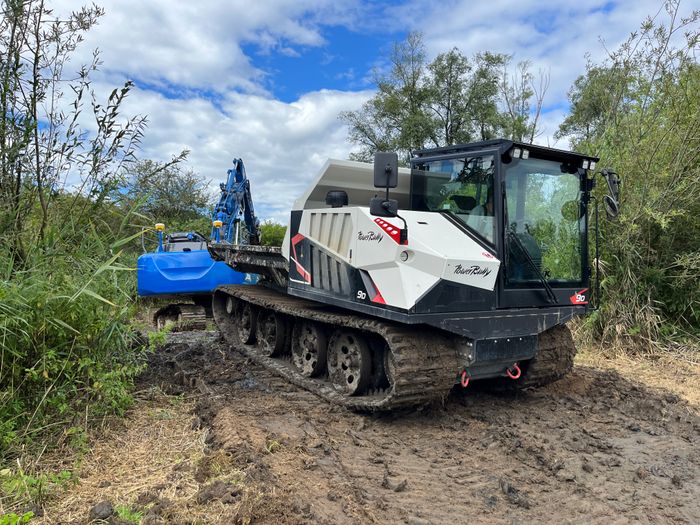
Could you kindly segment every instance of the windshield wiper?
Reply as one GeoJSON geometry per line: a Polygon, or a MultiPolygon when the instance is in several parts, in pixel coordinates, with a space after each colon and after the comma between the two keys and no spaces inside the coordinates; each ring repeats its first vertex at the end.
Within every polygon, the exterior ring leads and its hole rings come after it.
{"type": "Polygon", "coordinates": [[[526,260],[534,271],[535,271],[539,279],[542,283],[545,289],[548,300],[549,303],[559,304],[551,286],[532,258],[529,253],[515,233],[511,230],[507,228],[507,234],[509,239],[514,241],[514,242],[524,255],[526,260]]]}

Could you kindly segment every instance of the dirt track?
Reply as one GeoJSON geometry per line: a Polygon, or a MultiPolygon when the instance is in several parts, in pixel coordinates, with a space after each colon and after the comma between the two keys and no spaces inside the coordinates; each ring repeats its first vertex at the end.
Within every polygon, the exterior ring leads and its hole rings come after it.
{"type": "Polygon", "coordinates": [[[328,406],[313,395],[289,385],[222,346],[214,334],[181,334],[159,354],[147,380],[161,383],[164,389],[179,392],[181,384],[202,394],[195,408],[198,424],[209,428],[207,458],[198,465],[198,479],[214,499],[229,501],[232,520],[274,523],[630,523],[700,523],[700,451],[698,444],[700,421],[696,412],[677,396],[634,384],[613,372],[578,366],[571,376],[549,387],[518,395],[496,395],[470,388],[463,393],[453,393],[444,406],[389,415],[363,415],[328,406]],[[221,481],[227,470],[238,473],[238,479],[221,481]],[[175,369],[188,371],[176,374],[178,384],[171,383],[175,369]]]}

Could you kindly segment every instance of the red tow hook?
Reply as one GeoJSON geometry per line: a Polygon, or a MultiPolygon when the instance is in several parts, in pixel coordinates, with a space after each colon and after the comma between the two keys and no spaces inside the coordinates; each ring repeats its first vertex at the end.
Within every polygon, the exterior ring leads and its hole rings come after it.
{"type": "Polygon", "coordinates": [[[469,384],[470,378],[466,369],[462,371],[461,378],[461,379],[460,383],[463,388],[466,388],[469,384]]]}
{"type": "Polygon", "coordinates": [[[511,367],[506,369],[506,373],[508,377],[514,380],[518,379],[521,375],[521,371],[518,365],[518,363],[513,363],[515,364],[511,367]]]}

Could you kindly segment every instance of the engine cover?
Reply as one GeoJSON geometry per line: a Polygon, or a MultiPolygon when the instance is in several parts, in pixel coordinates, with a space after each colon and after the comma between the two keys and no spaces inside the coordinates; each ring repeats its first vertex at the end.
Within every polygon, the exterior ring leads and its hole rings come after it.
{"type": "Polygon", "coordinates": [[[441,282],[449,282],[489,292],[493,292],[501,263],[489,249],[437,212],[400,211],[408,229],[408,241],[401,245],[399,233],[404,224],[400,218],[373,217],[367,207],[343,207],[343,208],[294,211],[289,241],[290,281],[348,299],[406,310],[410,310],[441,282]]]}

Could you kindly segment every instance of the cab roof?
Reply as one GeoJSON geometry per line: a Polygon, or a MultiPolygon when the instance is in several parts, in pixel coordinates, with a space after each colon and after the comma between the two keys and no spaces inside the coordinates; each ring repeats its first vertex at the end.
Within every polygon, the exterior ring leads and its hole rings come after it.
{"type": "Polygon", "coordinates": [[[450,155],[488,149],[498,149],[500,154],[504,154],[513,147],[517,147],[529,150],[530,154],[538,158],[549,159],[567,159],[599,161],[599,157],[527,143],[502,139],[490,140],[442,147],[417,150],[413,151],[413,157],[411,163],[428,160],[434,158],[443,158],[450,155]]]}

